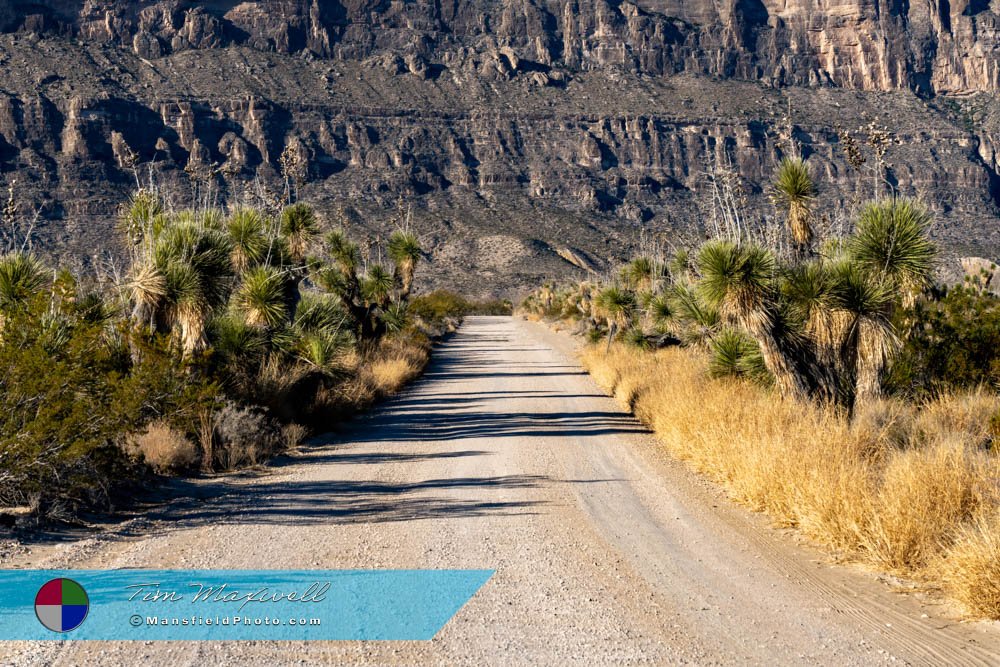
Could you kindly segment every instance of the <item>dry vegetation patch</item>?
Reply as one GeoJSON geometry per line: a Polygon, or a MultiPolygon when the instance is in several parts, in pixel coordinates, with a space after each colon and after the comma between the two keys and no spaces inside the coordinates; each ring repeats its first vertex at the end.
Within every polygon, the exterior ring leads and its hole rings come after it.
{"type": "Polygon", "coordinates": [[[603,346],[588,346],[582,362],[598,383],[650,425],[672,453],[726,486],[733,497],[853,559],[932,583],[939,582],[974,614],[1000,619],[1000,459],[990,437],[990,417],[1000,411],[1000,397],[984,392],[947,396],[915,405],[887,399],[867,406],[851,421],[841,412],[815,404],[779,399],[774,392],[740,380],[708,378],[706,356],[691,349],[669,348],[652,353],[616,344],[606,353],[603,346]]]}
{"type": "Polygon", "coordinates": [[[148,425],[144,431],[130,437],[124,446],[130,454],[139,457],[159,473],[176,473],[193,467],[199,462],[200,452],[196,444],[179,431],[162,421],[154,421],[148,425]]]}

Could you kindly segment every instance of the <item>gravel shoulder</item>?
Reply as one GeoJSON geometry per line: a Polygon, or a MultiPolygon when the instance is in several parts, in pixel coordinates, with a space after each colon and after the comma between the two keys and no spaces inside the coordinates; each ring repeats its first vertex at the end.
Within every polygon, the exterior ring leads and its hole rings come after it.
{"type": "Polygon", "coordinates": [[[53,643],[0,642],[0,663],[20,665],[160,664],[169,665],[242,664],[471,664],[830,664],[1000,664],[1000,624],[958,621],[954,611],[917,591],[862,570],[841,565],[727,500],[720,491],[665,455],[642,426],[601,392],[575,362],[572,339],[535,324],[511,318],[475,317],[440,347],[425,376],[393,401],[259,475],[230,477],[202,485],[198,501],[179,500],[100,535],[8,553],[0,562],[3,568],[494,568],[497,573],[431,642],[155,642],[53,643]]]}

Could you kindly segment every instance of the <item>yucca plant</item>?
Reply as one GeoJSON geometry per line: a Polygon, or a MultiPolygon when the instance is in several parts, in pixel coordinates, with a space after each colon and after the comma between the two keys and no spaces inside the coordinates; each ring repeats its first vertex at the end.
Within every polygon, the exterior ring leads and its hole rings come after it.
{"type": "Polygon", "coordinates": [[[395,283],[392,275],[386,268],[379,264],[369,266],[361,283],[361,292],[364,299],[369,305],[381,307],[387,306],[391,297],[393,288],[395,283]]]}
{"type": "Polygon", "coordinates": [[[646,291],[650,290],[656,277],[657,269],[656,265],[653,259],[647,256],[639,256],[630,261],[622,270],[622,278],[629,287],[637,291],[646,291]]]}
{"type": "Polygon", "coordinates": [[[735,377],[748,379],[765,386],[771,384],[773,380],[765,364],[758,345],[754,340],[742,332],[729,328],[723,328],[709,343],[710,356],[709,363],[709,376],[714,377],[735,377]]]}
{"type": "Polygon", "coordinates": [[[382,314],[382,319],[388,332],[397,332],[401,331],[405,328],[407,321],[407,302],[395,301],[388,305],[382,314]]]}
{"type": "Polygon", "coordinates": [[[411,232],[399,230],[391,235],[388,245],[388,254],[394,265],[394,283],[399,292],[400,298],[407,298],[411,291],[417,264],[422,254],[418,238],[411,232]]]}
{"type": "Polygon", "coordinates": [[[882,397],[882,379],[889,362],[899,349],[899,341],[890,318],[893,299],[891,283],[852,262],[842,262],[833,269],[833,280],[830,299],[833,307],[847,318],[841,345],[842,365],[853,377],[853,405],[866,403],[882,397]]]}
{"type": "Polygon", "coordinates": [[[231,262],[234,270],[241,274],[262,263],[268,255],[270,243],[266,230],[266,222],[260,212],[253,209],[237,209],[230,215],[226,224],[226,228],[231,247],[231,262]]]}
{"type": "Polygon", "coordinates": [[[357,244],[349,240],[346,234],[343,230],[335,230],[327,235],[326,240],[329,255],[339,270],[344,274],[355,274],[360,264],[360,252],[357,244]]]}
{"type": "Polygon", "coordinates": [[[142,241],[153,235],[158,225],[162,223],[165,211],[162,201],[154,192],[146,189],[141,189],[133,194],[127,205],[122,208],[119,217],[119,227],[129,247],[137,250],[142,241]]]}
{"type": "Polygon", "coordinates": [[[7,311],[21,307],[30,299],[41,292],[48,281],[46,270],[38,259],[29,253],[21,252],[13,252],[0,257],[0,311],[7,311]]]}
{"type": "Polygon", "coordinates": [[[666,333],[672,323],[673,315],[673,309],[671,303],[670,295],[665,293],[653,295],[646,305],[646,310],[647,316],[656,331],[660,333],[666,333]]]}
{"type": "Polygon", "coordinates": [[[775,204],[785,211],[789,232],[800,255],[807,253],[813,240],[813,232],[810,218],[812,204],[817,192],[805,162],[798,158],[786,158],[781,161],[773,184],[772,197],[775,204]]]}
{"type": "Polygon", "coordinates": [[[850,317],[831,304],[831,292],[833,280],[826,262],[815,260],[786,267],[781,278],[781,292],[790,309],[790,315],[800,324],[812,342],[817,362],[828,371],[825,375],[827,392],[835,394],[837,382],[835,375],[841,372],[841,349],[850,317]]]}
{"type": "Polygon", "coordinates": [[[244,366],[243,360],[259,359],[264,351],[266,342],[260,329],[249,325],[241,315],[228,313],[223,316],[212,318],[209,328],[209,336],[215,353],[225,359],[244,366]]]}
{"type": "Polygon", "coordinates": [[[166,226],[158,237],[150,266],[141,265],[138,272],[133,273],[132,286],[133,295],[143,298],[145,304],[139,309],[142,314],[151,309],[151,319],[157,327],[176,328],[184,355],[188,357],[205,347],[207,322],[213,311],[226,302],[232,287],[231,244],[222,232],[190,223],[173,223],[166,226]]]}
{"type": "Polygon", "coordinates": [[[285,208],[281,213],[280,228],[281,233],[286,242],[291,259],[296,263],[302,263],[313,239],[318,231],[318,223],[313,209],[307,205],[301,203],[297,203],[285,208]]]}
{"type": "Polygon", "coordinates": [[[694,262],[690,252],[684,248],[680,248],[675,251],[668,263],[668,269],[674,281],[691,281],[693,277],[694,262]]]}
{"type": "Polygon", "coordinates": [[[629,328],[632,324],[636,306],[636,295],[631,291],[616,285],[611,285],[599,292],[596,299],[596,303],[599,310],[609,323],[607,348],[608,350],[617,332],[629,328]]]}
{"type": "Polygon", "coordinates": [[[132,319],[136,325],[142,327],[155,328],[157,315],[160,311],[167,293],[167,285],[165,276],[152,260],[140,262],[132,267],[125,287],[131,298],[133,304],[132,319]]]}
{"type": "Polygon", "coordinates": [[[893,199],[868,204],[862,211],[854,234],[848,242],[849,254],[857,262],[885,280],[902,294],[904,306],[912,306],[919,291],[929,284],[933,272],[936,253],[935,247],[927,235],[931,219],[928,210],[915,201],[903,199],[893,199]]]}
{"type": "Polygon", "coordinates": [[[698,269],[702,276],[698,286],[699,293],[709,305],[717,308],[726,319],[738,325],[757,342],[768,369],[775,378],[775,383],[782,395],[803,399],[810,395],[811,383],[805,368],[809,363],[803,342],[792,327],[779,302],[776,275],[777,266],[773,255],[760,247],[752,245],[738,245],[725,241],[712,241],[703,246],[698,257],[698,269]]]}
{"type": "Polygon", "coordinates": [[[345,324],[347,316],[339,302],[333,297],[313,292],[308,292],[303,295],[303,299],[297,312],[293,324],[298,330],[310,332],[334,332],[342,330],[345,324]]]}
{"type": "Polygon", "coordinates": [[[651,346],[650,342],[642,328],[638,326],[633,326],[623,332],[622,339],[625,344],[640,349],[649,349],[651,346]]]}
{"type": "Polygon", "coordinates": [[[327,235],[326,243],[331,264],[314,267],[313,272],[317,283],[329,292],[336,296],[353,323],[352,327],[363,353],[368,353],[377,348],[378,341],[388,332],[397,315],[401,314],[411,291],[414,271],[421,252],[414,236],[401,232],[393,235],[390,241],[389,255],[396,265],[392,273],[378,262],[370,264],[363,275],[359,274],[361,259],[358,247],[340,230],[327,235]],[[394,311],[390,312],[393,303],[399,304],[394,311]]]}
{"type": "Polygon", "coordinates": [[[246,274],[234,295],[234,305],[243,315],[247,325],[264,329],[275,329],[288,320],[288,314],[286,303],[286,287],[287,277],[283,271],[274,267],[256,267],[246,274]]]}
{"type": "Polygon", "coordinates": [[[680,338],[684,344],[703,348],[707,347],[711,339],[720,326],[720,316],[717,308],[711,306],[705,302],[691,285],[684,283],[676,283],[667,294],[673,318],[677,325],[680,338]]]}

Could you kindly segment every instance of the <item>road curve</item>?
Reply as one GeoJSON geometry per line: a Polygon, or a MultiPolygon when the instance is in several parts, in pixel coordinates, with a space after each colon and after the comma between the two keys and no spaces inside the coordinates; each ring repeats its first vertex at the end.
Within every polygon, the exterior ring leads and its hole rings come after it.
{"type": "Polygon", "coordinates": [[[0,646],[0,663],[62,665],[115,664],[205,665],[209,664],[546,665],[651,664],[1000,665],[1000,630],[995,623],[958,623],[953,613],[914,594],[903,595],[868,572],[831,564],[819,553],[726,500],[719,490],[663,455],[651,436],[593,384],[574,359],[570,339],[536,324],[510,318],[475,317],[439,348],[425,378],[378,410],[262,473],[189,484],[194,500],[173,502],[100,535],[4,556],[2,567],[137,568],[494,568],[497,573],[431,642],[7,643],[0,646]]]}

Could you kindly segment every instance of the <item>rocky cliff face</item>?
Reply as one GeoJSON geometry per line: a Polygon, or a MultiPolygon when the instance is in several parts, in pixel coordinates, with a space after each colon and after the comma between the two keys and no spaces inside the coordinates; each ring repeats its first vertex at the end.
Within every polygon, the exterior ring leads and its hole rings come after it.
{"type": "Polygon", "coordinates": [[[0,0],[0,154],[0,182],[17,178],[21,212],[39,211],[36,234],[48,248],[85,257],[112,246],[111,222],[116,205],[140,179],[182,196],[232,200],[280,189],[279,156],[295,155],[303,197],[322,203],[330,217],[376,227],[394,224],[402,197],[430,247],[438,275],[462,267],[485,277],[484,285],[511,287],[553,270],[572,270],[566,248],[597,264],[621,255],[645,233],[709,233],[719,217],[720,188],[766,214],[765,184],[778,159],[794,149],[807,157],[821,183],[825,224],[847,224],[851,207],[877,190],[868,162],[859,173],[846,159],[844,140],[862,125],[887,126],[893,134],[882,188],[923,197],[939,212],[939,238],[964,254],[995,255],[1000,239],[996,223],[1000,134],[993,96],[998,86],[997,16],[986,2],[754,0],[608,2],[604,0],[435,2],[282,0],[267,2],[93,2],[0,0]]]}
{"type": "Polygon", "coordinates": [[[830,84],[864,90],[913,89],[924,93],[995,91],[1000,83],[1000,50],[996,49],[998,17],[988,0],[751,0],[635,0],[537,0],[454,2],[271,0],[264,2],[187,2],[179,0],[124,2],[45,0],[30,3],[0,0],[0,30],[50,32],[124,47],[149,60],[190,49],[210,49],[234,45],[287,54],[307,52],[321,58],[354,59],[395,51],[405,67],[421,68],[420,58],[472,67],[487,76],[506,76],[522,60],[544,66],[560,65],[570,69],[618,68],[624,71],[660,76],[685,72],[793,85],[830,84]]]}

